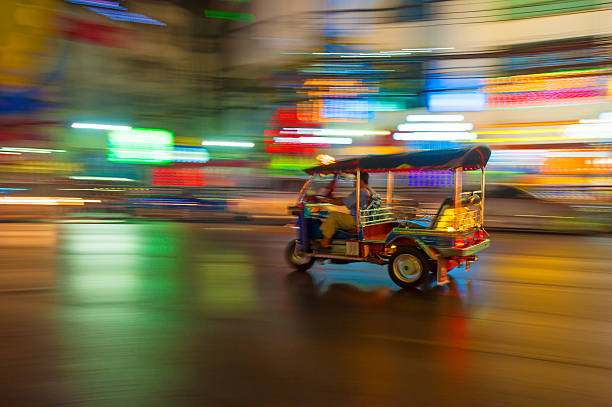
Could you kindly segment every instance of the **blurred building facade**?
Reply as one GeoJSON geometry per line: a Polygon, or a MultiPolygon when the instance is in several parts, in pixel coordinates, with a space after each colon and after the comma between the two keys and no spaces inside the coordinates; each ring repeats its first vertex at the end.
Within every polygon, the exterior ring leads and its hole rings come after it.
{"type": "Polygon", "coordinates": [[[609,115],[612,71],[610,47],[612,10],[602,0],[558,1],[514,1],[320,0],[307,2],[289,1],[109,1],[11,0],[3,3],[1,45],[2,138],[5,147],[59,150],[50,153],[11,151],[0,154],[7,180],[87,176],[127,178],[150,184],[157,178],[178,186],[250,184],[253,175],[286,177],[315,162],[318,155],[343,156],[469,145],[482,142],[495,148],[491,169],[512,175],[517,183],[522,175],[581,176],[583,181],[606,183],[611,170],[609,115]],[[208,162],[169,161],[162,163],[109,162],[107,131],[69,128],[73,122],[122,124],[140,128],[171,130],[176,151],[201,147],[201,141],[242,143],[249,148],[214,144],[207,147],[208,162]],[[405,131],[404,139],[394,137],[408,115],[461,115],[461,127],[470,126],[468,138],[458,139],[431,131],[405,131]]]}

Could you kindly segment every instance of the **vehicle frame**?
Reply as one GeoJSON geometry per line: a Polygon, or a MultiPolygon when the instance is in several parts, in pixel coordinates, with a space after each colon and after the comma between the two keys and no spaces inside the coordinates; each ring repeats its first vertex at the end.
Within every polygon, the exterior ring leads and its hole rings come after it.
{"type": "MultiPolygon", "coordinates": [[[[486,145],[468,148],[425,151],[408,153],[350,158],[304,170],[311,176],[301,189],[296,205],[288,208],[297,219],[291,226],[297,229],[297,238],[290,242],[285,254],[290,265],[297,270],[306,271],[316,262],[328,260],[335,263],[366,262],[388,266],[389,274],[394,283],[403,288],[416,287],[435,277],[437,286],[449,283],[448,271],[464,264],[467,271],[473,261],[477,260],[476,253],[490,246],[489,234],[484,230],[485,167],[491,153],[486,145]],[[356,231],[339,231],[333,236],[334,247],[341,249],[330,253],[316,248],[321,235],[319,227],[329,205],[314,202],[306,193],[316,175],[333,175],[333,183],[340,174],[354,174],[356,178],[357,208],[362,208],[359,202],[361,172],[387,173],[387,193],[382,206],[378,208],[358,210],[356,214],[356,231]],[[429,224],[415,222],[414,218],[408,219],[397,217],[391,204],[393,200],[393,178],[395,173],[411,171],[435,171],[450,170],[454,179],[453,196],[445,199],[429,224]],[[465,171],[480,171],[480,189],[472,192],[462,192],[462,178],[465,171]]],[[[330,188],[330,198],[334,188],[330,188]]]]}

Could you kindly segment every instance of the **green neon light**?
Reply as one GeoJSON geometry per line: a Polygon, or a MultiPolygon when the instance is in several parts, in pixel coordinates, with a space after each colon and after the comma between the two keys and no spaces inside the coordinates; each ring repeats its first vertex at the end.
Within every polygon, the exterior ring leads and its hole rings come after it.
{"type": "Polygon", "coordinates": [[[163,164],[172,162],[173,142],[173,133],[165,130],[153,129],[144,129],[140,128],[129,131],[112,131],[108,133],[108,150],[107,157],[108,161],[137,163],[148,164],[163,164]]]}
{"type": "Polygon", "coordinates": [[[255,21],[254,15],[250,13],[241,13],[221,11],[205,10],[205,16],[209,18],[216,18],[233,20],[250,21],[255,21]]]}

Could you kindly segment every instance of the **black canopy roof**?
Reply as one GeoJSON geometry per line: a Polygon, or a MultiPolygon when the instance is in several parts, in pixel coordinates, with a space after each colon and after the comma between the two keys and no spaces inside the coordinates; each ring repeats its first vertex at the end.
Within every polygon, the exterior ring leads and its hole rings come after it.
{"type": "Polygon", "coordinates": [[[344,172],[353,172],[360,170],[369,172],[384,171],[395,171],[393,172],[420,170],[449,170],[459,168],[466,170],[473,170],[485,167],[492,151],[485,145],[468,148],[435,150],[384,155],[376,155],[345,159],[328,165],[321,165],[303,170],[309,174],[326,174],[344,172]]]}

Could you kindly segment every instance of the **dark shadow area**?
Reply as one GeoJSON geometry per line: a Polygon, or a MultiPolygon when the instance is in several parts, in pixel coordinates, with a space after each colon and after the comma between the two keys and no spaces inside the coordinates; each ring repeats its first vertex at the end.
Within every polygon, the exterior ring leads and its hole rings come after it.
{"type": "Polygon", "coordinates": [[[461,306],[461,294],[455,278],[450,277],[450,283],[444,286],[437,286],[431,282],[418,288],[396,289],[385,287],[378,287],[369,289],[346,282],[334,282],[318,283],[310,272],[293,271],[286,276],[285,285],[290,297],[297,305],[305,307],[322,307],[328,309],[383,309],[391,311],[400,311],[421,309],[426,312],[431,312],[435,309],[451,307],[459,310],[461,306]]]}

